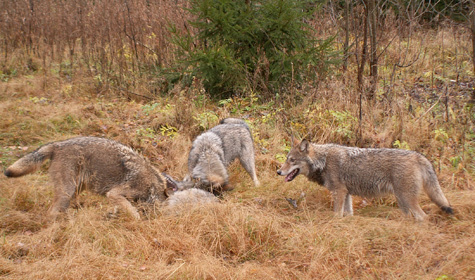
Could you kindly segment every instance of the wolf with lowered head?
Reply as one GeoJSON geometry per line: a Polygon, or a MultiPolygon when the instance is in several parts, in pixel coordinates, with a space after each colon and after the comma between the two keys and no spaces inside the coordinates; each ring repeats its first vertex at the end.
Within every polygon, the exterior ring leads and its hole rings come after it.
{"type": "Polygon", "coordinates": [[[218,194],[222,191],[229,190],[228,181],[229,177],[226,169],[229,164],[237,158],[241,164],[253,180],[254,184],[257,186],[260,184],[256,175],[254,149],[252,135],[249,127],[242,119],[229,118],[221,120],[220,124],[201,134],[193,142],[191,150],[189,154],[188,163],[189,176],[188,180],[192,185],[218,194]]]}
{"type": "Polygon", "coordinates": [[[5,170],[4,174],[8,177],[18,177],[31,173],[40,168],[44,161],[50,160],[49,172],[51,180],[54,185],[54,198],[48,214],[53,218],[68,208],[72,198],[83,190],[87,189],[98,194],[105,195],[115,204],[122,207],[136,219],[140,219],[139,213],[129,200],[139,200],[151,202],[158,201],[164,201],[168,195],[173,194],[179,187],[179,182],[174,181],[171,177],[158,171],[142,156],[129,147],[112,140],[95,137],[77,137],[66,140],[49,143],[26,155],[5,170]]]}
{"type": "Polygon", "coordinates": [[[326,187],[332,193],[334,204],[334,210],[337,216],[352,215],[353,211],[351,195],[356,195],[364,197],[374,197],[393,192],[400,208],[406,215],[413,215],[416,220],[421,221],[427,216],[418,204],[418,196],[422,188],[427,193],[430,199],[446,213],[453,214],[453,210],[442,191],[433,167],[429,160],[417,152],[397,149],[355,148],[332,144],[326,144],[320,145],[312,143],[304,139],[299,143],[294,141],[293,145],[283,166],[277,171],[278,175],[285,176],[285,181],[291,181],[300,174],[304,175],[310,180],[326,187]]]}

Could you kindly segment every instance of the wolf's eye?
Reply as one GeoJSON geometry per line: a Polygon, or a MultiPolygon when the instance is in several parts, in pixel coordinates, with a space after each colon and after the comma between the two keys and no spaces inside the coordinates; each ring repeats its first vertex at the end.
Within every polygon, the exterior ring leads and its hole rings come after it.
{"type": "Polygon", "coordinates": [[[293,158],[289,158],[289,161],[293,163],[294,161],[295,163],[295,159],[293,158]]]}

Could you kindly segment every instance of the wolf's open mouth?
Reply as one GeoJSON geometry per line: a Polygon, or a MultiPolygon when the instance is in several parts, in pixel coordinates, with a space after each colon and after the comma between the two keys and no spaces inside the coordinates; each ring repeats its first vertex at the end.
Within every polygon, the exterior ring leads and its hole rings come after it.
{"type": "Polygon", "coordinates": [[[177,191],[178,189],[178,185],[176,181],[167,174],[166,173],[162,173],[164,176],[166,180],[166,188],[172,189],[173,191],[177,191]]]}
{"type": "Polygon", "coordinates": [[[292,181],[292,180],[296,178],[299,173],[300,169],[298,168],[295,169],[285,177],[285,181],[288,182],[292,181]]]}

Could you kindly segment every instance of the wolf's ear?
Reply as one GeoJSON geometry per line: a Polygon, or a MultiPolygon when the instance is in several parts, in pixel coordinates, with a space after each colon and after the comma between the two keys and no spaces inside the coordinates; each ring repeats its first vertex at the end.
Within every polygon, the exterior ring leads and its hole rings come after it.
{"type": "Polygon", "coordinates": [[[291,134],[291,148],[298,145],[298,141],[295,139],[294,134],[292,129],[291,134]]]}
{"type": "Polygon", "coordinates": [[[300,143],[297,139],[293,138],[292,137],[291,144],[291,148],[296,147],[298,147],[300,143]]]}
{"type": "Polygon", "coordinates": [[[308,148],[309,144],[308,140],[304,139],[303,139],[300,144],[299,148],[301,152],[305,152],[306,153],[308,152],[308,148]]]}

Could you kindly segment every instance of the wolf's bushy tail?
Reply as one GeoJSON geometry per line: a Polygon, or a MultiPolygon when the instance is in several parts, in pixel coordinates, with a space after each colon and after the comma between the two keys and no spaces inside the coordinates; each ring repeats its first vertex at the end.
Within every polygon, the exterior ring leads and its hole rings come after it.
{"type": "Polygon", "coordinates": [[[219,123],[220,124],[243,124],[247,126],[247,124],[243,119],[233,118],[224,118],[226,119],[222,119],[219,123]]]}
{"type": "Polygon", "coordinates": [[[241,125],[245,127],[249,132],[252,136],[251,130],[249,126],[243,119],[233,118],[225,118],[220,121],[219,124],[232,124],[241,125]]]}
{"type": "Polygon", "coordinates": [[[6,169],[4,173],[7,177],[19,177],[33,172],[40,168],[43,162],[47,160],[47,159],[51,159],[53,152],[53,147],[51,144],[47,144],[42,146],[36,150],[26,155],[18,160],[13,164],[6,169]]]}
{"type": "Polygon", "coordinates": [[[443,193],[437,178],[437,176],[431,164],[428,161],[429,166],[426,166],[425,171],[425,178],[423,186],[425,191],[428,195],[431,200],[445,212],[449,214],[454,214],[453,210],[444,194],[443,193]]]}

